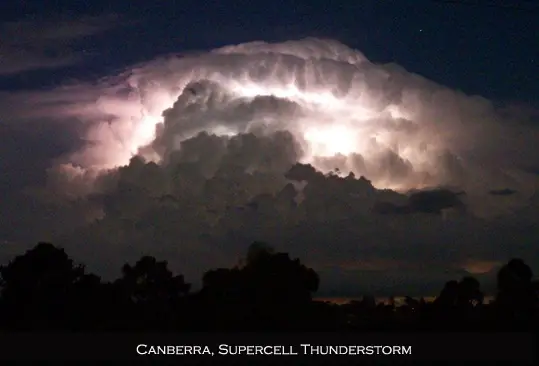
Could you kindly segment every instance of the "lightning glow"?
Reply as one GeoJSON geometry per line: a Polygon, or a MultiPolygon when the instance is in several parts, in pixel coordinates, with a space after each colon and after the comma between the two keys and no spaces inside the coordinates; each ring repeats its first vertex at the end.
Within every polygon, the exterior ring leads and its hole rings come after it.
{"type": "Polygon", "coordinates": [[[348,155],[358,151],[358,139],[355,138],[354,134],[354,130],[338,125],[333,125],[328,127],[316,127],[308,128],[305,132],[304,137],[308,142],[313,152],[313,156],[321,156],[325,157],[330,156],[334,156],[339,154],[348,155]]]}

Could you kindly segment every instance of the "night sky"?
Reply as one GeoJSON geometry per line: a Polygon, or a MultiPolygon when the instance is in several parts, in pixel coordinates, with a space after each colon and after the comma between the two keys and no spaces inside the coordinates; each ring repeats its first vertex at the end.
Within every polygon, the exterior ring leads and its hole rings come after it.
{"type": "Polygon", "coordinates": [[[75,52],[81,52],[86,55],[84,62],[51,72],[39,72],[2,78],[2,88],[45,86],[61,82],[65,78],[87,78],[106,74],[136,62],[152,59],[157,55],[209,49],[225,45],[257,40],[280,41],[311,36],[333,38],[362,51],[371,61],[383,63],[393,62],[442,84],[491,99],[538,102],[539,86],[536,78],[539,68],[537,42],[539,7],[536,1],[459,1],[455,2],[431,1],[339,1],[330,6],[307,1],[256,1],[208,2],[203,5],[198,1],[167,1],[159,4],[143,1],[57,1],[53,3],[37,1],[8,1],[0,5],[2,21],[50,20],[109,14],[120,16],[117,20],[110,19],[111,30],[78,41],[73,47],[75,52]],[[468,3],[485,4],[481,6],[465,5],[468,3]]]}
{"type": "MultiPolygon", "coordinates": [[[[29,187],[42,186],[55,159],[77,150],[83,141],[80,123],[49,123],[50,115],[30,121],[23,112],[32,112],[31,94],[85,81],[91,83],[106,76],[116,75],[135,64],[152,60],[167,54],[194,54],[223,46],[253,41],[280,42],[311,37],[334,39],[361,52],[374,64],[394,64],[450,89],[484,97],[497,106],[508,106],[525,114],[528,133],[518,130],[514,135],[524,135],[530,141],[537,136],[539,97],[539,1],[404,1],[378,0],[322,2],[312,1],[161,1],[20,1],[3,1],[0,5],[0,180],[0,202],[8,202],[1,210],[0,239],[5,241],[1,257],[6,258],[18,251],[16,246],[37,239],[30,235],[48,226],[47,221],[36,224],[31,216],[62,218],[66,214],[27,198],[29,187]]],[[[468,263],[468,267],[451,265],[433,274],[423,287],[426,292],[439,287],[448,276],[458,276],[473,267],[476,273],[486,273],[513,254],[537,255],[532,243],[537,241],[537,229],[531,217],[537,206],[510,213],[510,219],[485,223],[473,219],[445,229],[454,236],[441,246],[464,240],[453,248],[434,250],[411,234],[404,242],[407,246],[417,239],[413,252],[430,254],[418,255],[417,262],[433,257],[433,268],[445,261],[468,263]],[[514,237],[515,229],[520,233],[516,243],[485,243],[485,241],[514,237]],[[473,237],[485,244],[483,249],[468,246],[466,241],[473,237]],[[506,230],[501,234],[490,230],[489,225],[506,230]]],[[[353,286],[362,286],[374,291],[384,288],[397,292],[415,288],[424,279],[411,260],[404,266],[393,266],[400,258],[372,260],[390,271],[381,274],[343,262],[323,271],[328,284],[325,288],[328,293],[354,294],[353,286]],[[397,284],[399,277],[408,278],[397,284]],[[403,267],[407,274],[399,275],[403,267]]],[[[539,168],[529,150],[514,148],[527,173],[538,173],[539,168]]],[[[481,142],[481,153],[491,154],[502,142],[489,137],[492,129],[481,142]]],[[[81,250],[81,259],[96,263],[102,261],[92,248],[81,250]]],[[[193,254],[206,258],[200,265],[214,265],[207,257],[210,249],[194,249],[193,254]]],[[[346,252],[347,244],[342,244],[344,258],[373,252],[369,249],[346,252]]],[[[110,254],[129,257],[145,251],[124,252],[114,249],[110,254]]],[[[172,257],[175,252],[164,246],[156,253],[172,257]]],[[[318,247],[293,250],[297,257],[318,247]]],[[[391,253],[391,248],[382,246],[379,253],[391,253]]],[[[395,225],[406,227],[406,223],[397,220],[395,225]]],[[[102,254],[109,259],[109,248],[102,254]]],[[[242,245],[233,248],[241,253],[242,245]]],[[[67,237],[59,234],[60,241],[67,237]]]]}

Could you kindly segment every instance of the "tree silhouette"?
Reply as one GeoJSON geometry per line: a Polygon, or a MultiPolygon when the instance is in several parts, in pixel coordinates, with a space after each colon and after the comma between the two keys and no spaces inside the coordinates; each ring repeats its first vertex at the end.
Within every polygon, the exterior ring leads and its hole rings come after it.
{"type": "Polygon", "coordinates": [[[448,307],[456,305],[458,299],[459,291],[459,285],[457,281],[451,280],[446,283],[439,296],[435,299],[435,304],[444,307],[448,307]]]}
{"type": "Polygon", "coordinates": [[[249,294],[253,312],[261,326],[265,328],[286,325],[293,327],[303,323],[307,310],[312,298],[312,293],[318,289],[319,283],[319,278],[315,271],[302,265],[298,259],[292,260],[287,253],[277,253],[271,254],[267,253],[258,256],[255,261],[249,262],[242,270],[242,275],[245,286],[245,293],[249,294]]]}
{"type": "Polygon", "coordinates": [[[75,288],[79,283],[85,283],[86,279],[83,266],[76,266],[63,249],[58,248],[48,243],[39,243],[36,247],[17,257],[7,265],[0,267],[2,304],[5,311],[9,311],[12,316],[8,318],[8,322],[15,326],[24,327],[47,327],[59,325],[67,315],[75,288]]]}
{"type": "Polygon", "coordinates": [[[537,308],[538,299],[536,290],[532,281],[533,273],[530,267],[521,259],[512,259],[499,270],[497,277],[498,294],[496,300],[497,305],[500,309],[514,318],[520,318],[529,316],[537,308]]]}
{"type": "Polygon", "coordinates": [[[190,284],[185,283],[183,275],[175,275],[169,270],[167,261],[157,261],[154,257],[148,256],[144,256],[133,265],[125,264],[122,269],[123,277],[117,281],[116,285],[120,287],[124,295],[131,301],[136,304],[153,303],[161,303],[174,301],[181,297],[185,296],[190,290],[190,284]]]}
{"type": "Polygon", "coordinates": [[[133,265],[125,264],[122,269],[122,277],[113,284],[119,295],[116,299],[116,313],[120,318],[125,317],[125,322],[120,321],[120,326],[124,327],[148,329],[162,329],[174,327],[181,317],[180,300],[186,296],[190,289],[190,284],[185,283],[183,275],[175,275],[169,270],[167,261],[157,261],[154,257],[144,256],[133,265]],[[130,318],[138,322],[126,325],[130,318]]]}
{"type": "Polygon", "coordinates": [[[146,255],[134,264],[125,264],[122,269],[122,276],[114,282],[102,282],[98,276],[86,273],[83,266],[75,264],[63,250],[47,243],[41,243],[0,268],[0,330],[53,330],[74,331],[147,330],[151,331],[182,330],[344,330],[435,329],[440,330],[485,329],[516,329],[537,326],[538,295],[539,287],[529,266],[519,259],[510,260],[498,273],[498,294],[494,304],[483,304],[483,295],[478,280],[469,276],[457,281],[448,281],[433,303],[406,297],[404,305],[376,305],[374,297],[365,296],[361,302],[339,305],[313,300],[312,295],[319,287],[319,278],[316,272],[285,253],[277,252],[264,242],[254,242],[247,251],[244,261],[235,267],[209,270],[203,275],[201,291],[191,292],[182,275],[175,275],[169,270],[167,263],[146,255]]]}
{"type": "Polygon", "coordinates": [[[203,279],[203,292],[207,301],[213,302],[222,311],[226,311],[229,318],[234,318],[236,323],[241,322],[255,327],[258,321],[266,325],[289,323],[300,320],[298,314],[299,309],[303,309],[310,304],[313,292],[317,291],[319,284],[319,278],[315,271],[302,265],[298,259],[292,261],[286,253],[276,253],[266,243],[254,242],[248,249],[247,258],[244,265],[233,269],[220,269],[206,272],[203,279]]]}
{"type": "Polygon", "coordinates": [[[312,293],[318,289],[319,283],[319,278],[315,271],[302,265],[298,259],[292,260],[287,253],[278,253],[272,254],[262,251],[242,269],[243,275],[245,278],[250,292],[255,292],[259,296],[264,297],[268,302],[272,299],[279,299],[279,301],[298,302],[310,301],[312,297],[312,293]]]}
{"type": "Polygon", "coordinates": [[[240,268],[235,268],[229,269],[221,268],[206,272],[203,277],[203,287],[201,291],[204,311],[203,319],[204,327],[208,328],[239,328],[244,327],[251,322],[252,314],[249,304],[250,300],[249,296],[245,292],[245,283],[240,268]]]}
{"type": "Polygon", "coordinates": [[[241,281],[241,272],[237,268],[229,269],[220,268],[220,269],[211,270],[205,273],[203,277],[203,289],[208,293],[217,298],[222,300],[229,299],[231,301],[239,296],[237,293],[242,290],[241,281]]]}
{"type": "Polygon", "coordinates": [[[458,284],[458,298],[457,302],[459,306],[472,306],[481,305],[484,299],[484,295],[480,289],[480,285],[479,281],[475,277],[467,276],[462,279],[458,284]]]}
{"type": "Polygon", "coordinates": [[[262,242],[255,241],[249,246],[246,259],[246,265],[253,264],[260,259],[271,256],[274,252],[274,249],[266,243],[262,242]]]}
{"type": "Polygon", "coordinates": [[[484,296],[480,289],[480,284],[478,280],[471,276],[467,276],[460,281],[451,280],[446,283],[440,294],[435,301],[436,305],[444,307],[470,307],[482,304],[483,302],[484,296]]]}

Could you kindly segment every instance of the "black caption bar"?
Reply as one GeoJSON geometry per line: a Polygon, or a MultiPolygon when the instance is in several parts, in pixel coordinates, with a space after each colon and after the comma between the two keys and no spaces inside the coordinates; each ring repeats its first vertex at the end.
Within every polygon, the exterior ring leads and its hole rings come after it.
{"type": "Polygon", "coordinates": [[[423,360],[456,361],[476,360],[489,361],[520,361],[531,362],[536,358],[536,335],[521,333],[387,333],[309,333],[305,334],[287,333],[243,333],[231,334],[209,333],[155,334],[129,334],[117,333],[95,334],[53,334],[45,333],[23,334],[19,333],[5,334],[0,335],[0,360],[146,360],[167,359],[179,362],[189,360],[201,360],[218,361],[240,359],[250,360],[273,359],[274,363],[285,359],[289,361],[304,359],[312,360],[337,358],[341,361],[351,361],[355,363],[362,363],[375,359],[385,359],[389,361],[423,360]]]}

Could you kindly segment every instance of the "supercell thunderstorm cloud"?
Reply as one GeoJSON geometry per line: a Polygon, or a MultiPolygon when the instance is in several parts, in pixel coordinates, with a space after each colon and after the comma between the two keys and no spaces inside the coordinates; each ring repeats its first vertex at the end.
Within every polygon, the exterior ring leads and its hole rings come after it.
{"type": "MultiPolygon", "coordinates": [[[[475,177],[466,175],[464,170],[476,168],[467,154],[478,141],[476,134],[484,134],[485,123],[496,124],[496,117],[488,101],[470,97],[445,89],[395,67],[373,65],[362,54],[334,41],[309,39],[279,44],[256,42],[218,49],[205,54],[166,59],[140,66],[117,78],[104,80],[97,88],[84,85],[64,91],[70,95],[80,93],[81,100],[66,107],[62,112],[72,113],[91,124],[86,138],[93,144],[72,157],[72,163],[87,168],[111,168],[126,165],[135,153],[148,160],[161,162],[180,149],[182,143],[202,132],[223,137],[223,143],[230,136],[252,134],[257,137],[270,135],[279,131],[288,131],[298,145],[296,153],[300,161],[307,163],[324,172],[335,169],[368,177],[376,187],[406,189],[440,185],[472,185],[475,177]]],[[[504,166],[496,166],[498,173],[504,171],[504,166]]]]}
{"type": "Polygon", "coordinates": [[[72,243],[73,251],[88,263],[129,261],[145,253],[165,257],[189,277],[212,266],[233,264],[252,240],[263,240],[306,260],[330,282],[336,270],[354,277],[363,271],[379,272],[384,282],[400,270],[412,280],[425,270],[437,271],[441,263],[454,270],[488,271],[509,254],[528,251],[525,238],[518,249],[504,242],[508,238],[524,234],[519,225],[536,231],[534,223],[523,222],[517,214],[523,210],[536,210],[536,178],[525,170],[537,162],[521,158],[538,156],[534,142],[538,131],[493,106],[488,100],[445,88],[392,64],[376,65],[362,54],[334,40],[306,39],[275,44],[256,42],[220,48],[209,52],[168,57],[136,66],[119,75],[91,83],[72,84],[28,98],[37,100],[29,118],[40,118],[40,113],[79,125],[84,145],[51,165],[46,189],[32,191],[43,200],[41,237],[72,243]],[[424,200],[417,191],[434,190],[433,196],[424,200]],[[55,207],[58,218],[48,217],[46,208],[55,207]]]}

